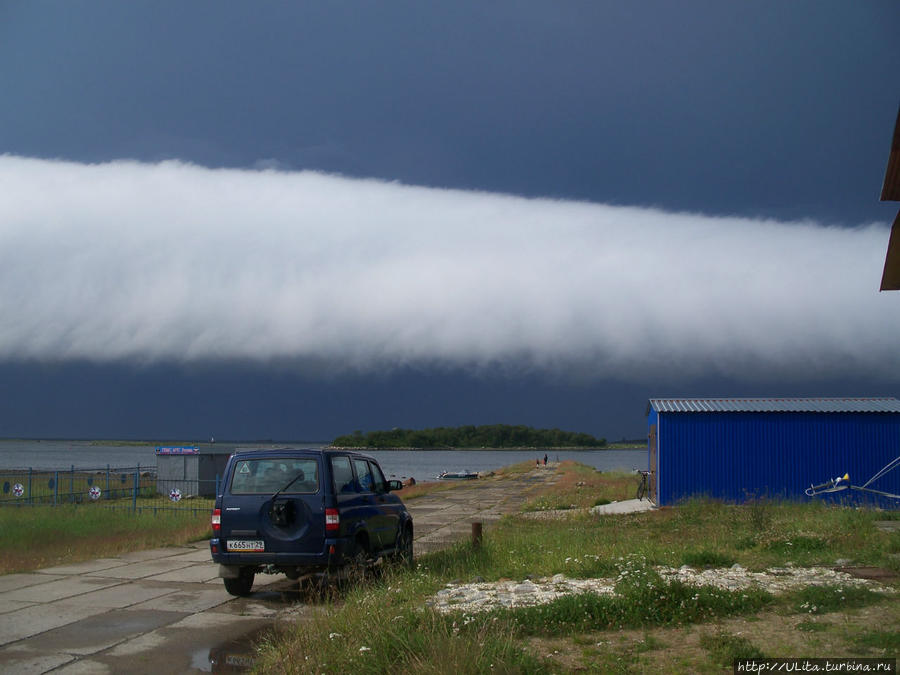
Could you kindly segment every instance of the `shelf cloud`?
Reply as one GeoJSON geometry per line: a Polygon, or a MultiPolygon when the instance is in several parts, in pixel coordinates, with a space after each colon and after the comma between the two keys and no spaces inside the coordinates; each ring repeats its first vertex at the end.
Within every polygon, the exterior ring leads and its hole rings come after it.
{"type": "Polygon", "coordinates": [[[330,369],[375,372],[396,367],[522,368],[591,378],[702,374],[818,378],[849,373],[900,379],[900,295],[877,293],[889,226],[827,227],[811,222],[789,223],[421,187],[306,172],[210,169],[174,161],[151,164],[123,161],[90,165],[5,155],[0,158],[0,360],[182,362],[238,359],[273,363],[326,364],[330,369]]]}

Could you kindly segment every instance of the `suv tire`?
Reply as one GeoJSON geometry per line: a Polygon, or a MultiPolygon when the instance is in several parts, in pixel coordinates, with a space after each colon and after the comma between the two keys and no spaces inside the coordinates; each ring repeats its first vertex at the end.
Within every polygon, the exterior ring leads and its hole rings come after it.
{"type": "Polygon", "coordinates": [[[242,597],[249,595],[255,578],[255,572],[248,568],[242,568],[238,577],[234,578],[224,578],[223,580],[227,592],[233,596],[242,597]]]}
{"type": "Polygon", "coordinates": [[[414,563],[413,556],[413,538],[411,529],[408,527],[404,527],[398,537],[395,553],[393,557],[396,564],[402,567],[412,568],[414,563]]]}

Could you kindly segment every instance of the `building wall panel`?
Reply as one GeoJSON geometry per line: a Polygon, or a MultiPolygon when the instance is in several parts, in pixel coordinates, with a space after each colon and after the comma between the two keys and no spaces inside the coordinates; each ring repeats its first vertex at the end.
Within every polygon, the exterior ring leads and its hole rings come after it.
{"type": "MultiPolygon", "coordinates": [[[[658,438],[658,504],[672,504],[693,496],[704,496],[738,502],[758,496],[805,499],[804,488],[846,473],[850,473],[852,485],[860,485],[900,453],[900,415],[869,413],[826,414],[822,413],[659,413],[655,416],[658,438]]],[[[900,495],[900,470],[894,470],[871,486],[900,495]]],[[[835,495],[842,498],[860,497],[859,493],[847,491],[835,495]]],[[[896,506],[896,499],[887,506],[896,506]]]]}

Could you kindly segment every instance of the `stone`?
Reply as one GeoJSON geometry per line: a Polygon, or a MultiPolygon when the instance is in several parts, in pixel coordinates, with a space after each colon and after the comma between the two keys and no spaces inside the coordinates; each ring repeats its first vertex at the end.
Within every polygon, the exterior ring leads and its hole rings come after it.
{"type": "MultiPolygon", "coordinates": [[[[521,583],[505,580],[492,583],[482,583],[441,590],[425,603],[441,612],[460,611],[470,612],[487,611],[495,607],[521,607],[550,602],[561,596],[588,592],[605,595],[615,595],[615,581],[611,579],[570,579],[561,574],[548,578],[544,577],[521,583]]],[[[763,572],[750,572],[737,564],[729,568],[709,569],[698,571],[686,566],[675,568],[660,566],[653,568],[665,579],[678,581],[696,586],[709,586],[732,591],[757,588],[776,594],[805,586],[831,584],[868,587],[884,593],[897,593],[894,589],[869,580],[855,578],[848,574],[822,567],[800,568],[772,568],[763,572]]]]}

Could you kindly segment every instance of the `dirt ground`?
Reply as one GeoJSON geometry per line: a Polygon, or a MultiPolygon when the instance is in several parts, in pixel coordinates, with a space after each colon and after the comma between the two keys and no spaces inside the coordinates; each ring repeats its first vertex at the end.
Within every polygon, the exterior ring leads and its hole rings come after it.
{"type": "Polygon", "coordinates": [[[727,666],[709,644],[742,643],[748,642],[766,657],[797,658],[898,657],[896,648],[879,646],[885,644],[896,645],[900,628],[900,600],[890,595],[877,604],[858,609],[817,615],[795,613],[787,608],[778,608],[747,617],[723,619],[716,622],[679,627],[636,630],[605,631],[553,639],[535,638],[529,641],[530,647],[538,654],[557,664],[560,672],[681,673],[712,673],[733,672],[729,654],[727,666]],[[873,633],[876,646],[869,646],[873,633]]]}

